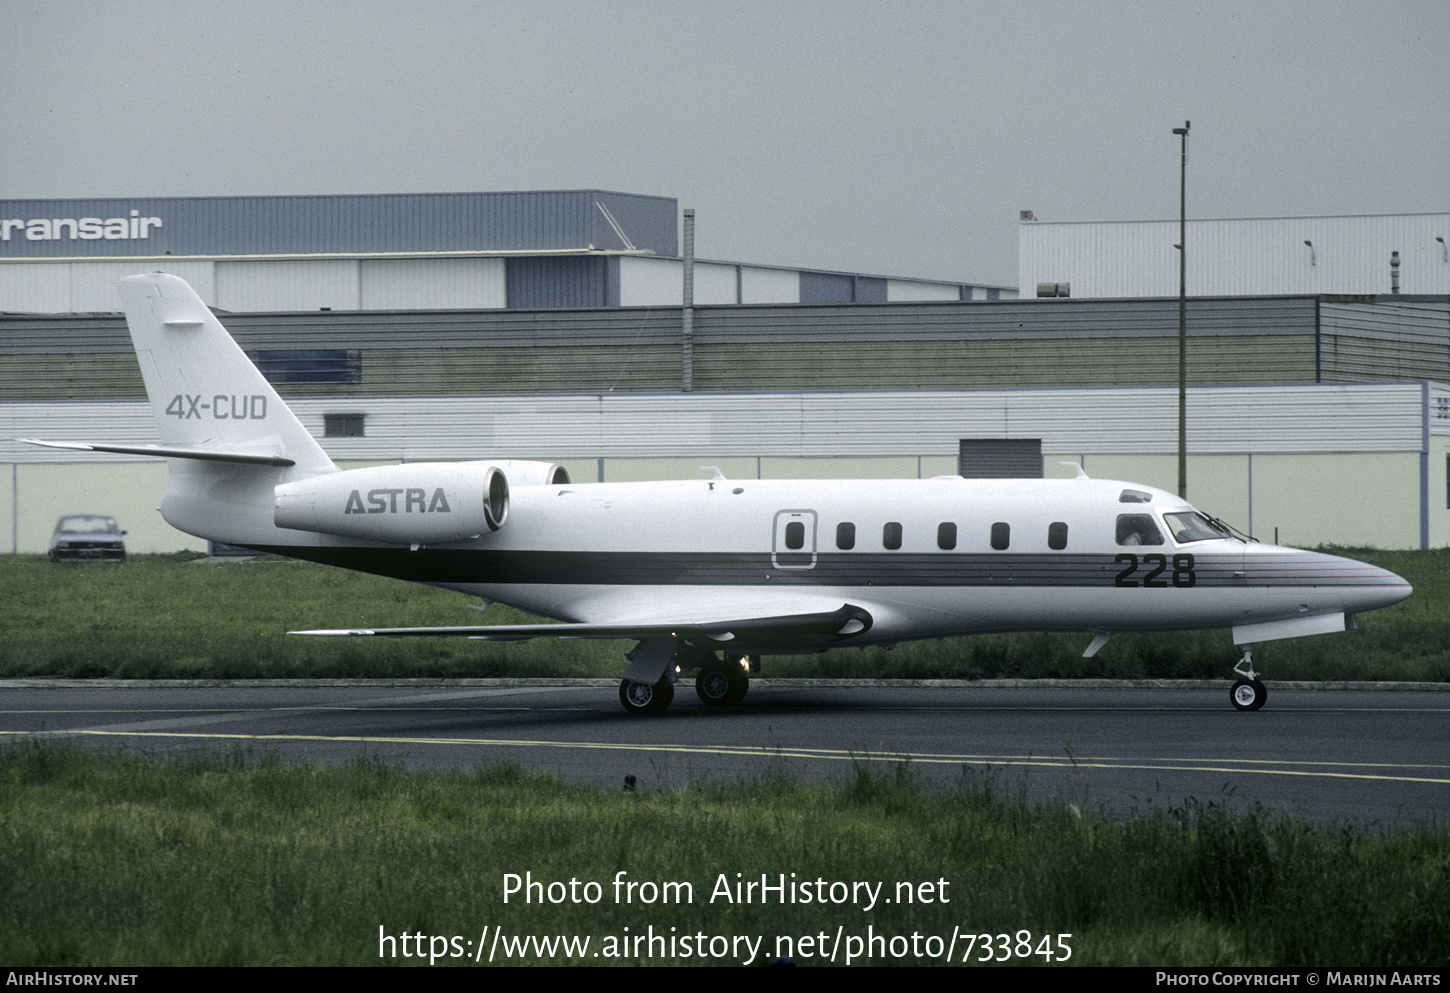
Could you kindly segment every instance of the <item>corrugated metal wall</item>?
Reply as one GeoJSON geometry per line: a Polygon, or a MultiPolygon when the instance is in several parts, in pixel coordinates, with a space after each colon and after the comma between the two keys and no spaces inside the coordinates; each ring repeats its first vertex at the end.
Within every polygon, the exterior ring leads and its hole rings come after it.
{"type": "MultiPolygon", "coordinates": [[[[694,389],[699,392],[1156,385],[1177,381],[1177,301],[1052,301],[991,304],[942,304],[698,307],[694,327],[694,389]]],[[[604,308],[516,311],[245,313],[222,316],[244,349],[357,349],[362,377],[356,385],[284,386],[285,395],[337,396],[674,391],[682,386],[679,308],[604,308]]],[[[1450,382],[1450,304],[1406,301],[1338,303],[1307,298],[1232,298],[1190,301],[1189,381],[1200,384],[1430,379],[1450,382]]],[[[122,319],[116,316],[0,316],[0,399],[140,398],[142,385],[122,319]]]]}
{"type": "MultiPolygon", "coordinates": [[[[827,457],[946,456],[956,461],[962,439],[1040,439],[1043,453],[1172,453],[1177,447],[1177,389],[1161,388],[738,394],[629,394],[295,399],[288,403],[334,459],[558,458],[716,456],[827,457]],[[365,413],[366,437],[324,438],[324,414],[365,413]]],[[[1419,452],[1424,438],[1424,392],[1420,383],[1194,388],[1189,392],[1189,447],[1194,454],[1243,453],[1419,452]]],[[[0,404],[0,462],[104,462],[109,456],[20,445],[14,437],[145,442],[154,438],[155,427],[146,403],[24,403],[0,404]]],[[[1450,421],[1432,421],[1431,433],[1450,435],[1450,421]]],[[[1432,390],[1432,406],[1450,393],[1432,390]]]]}
{"type": "Polygon", "coordinates": [[[964,438],[959,441],[958,468],[957,474],[965,478],[986,479],[1013,478],[1043,478],[1044,472],[1041,439],[996,439],[964,438]]]}
{"type": "Polygon", "coordinates": [[[1427,379],[1450,383],[1450,302],[1404,302],[1381,296],[1374,303],[1324,302],[1321,308],[1321,379],[1326,382],[1351,382],[1369,379],[1427,379]]]}
{"type": "MultiPolygon", "coordinates": [[[[1187,292],[1193,296],[1287,294],[1390,294],[1390,253],[1399,252],[1401,294],[1450,294],[1450,249],[1435,238],[1450,239],[1450,213],[1401,215],[1203,220],[1188,220],[1187,292]]],[[[1033,293],[1038,282],[1069,283],[1074,298],[1139,297],[1176,297],[1179,291],[1178,221],[1062,223],[1024,222],[1019,225],[1019,282],[1025,296],[1033,293]]]]}
{"type": "Polygon", "coordinates": [[[578,256],[508,258],[506,264],[506,292],[509,307],[514,309],[601,307],[617,306],[619,301],[619,271],[617,262],[607,257],[578,256]]]}
{"type": "Polygon", "coordinates": [[[633,248],[667,256],[678,254],[676,199],[594,190],[563,191],[252,197],[154,198],[35,201],[0,201],[0,219],[129,218],[133,212],[161,222],[126,236],[89,239],[69,236],[69,226],[59,238],[34,239],[0,222],[0,258],[345,254],[391,252],[611,250],[633,248]],[[600,208],[607,208],[628,241],[626,245],[600,208]]]}

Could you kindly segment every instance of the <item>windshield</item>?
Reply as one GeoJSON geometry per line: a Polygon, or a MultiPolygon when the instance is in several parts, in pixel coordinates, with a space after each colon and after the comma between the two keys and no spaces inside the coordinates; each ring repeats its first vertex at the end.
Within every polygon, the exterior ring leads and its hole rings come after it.
{"type": "Polygon", "coordinates": [[[1215,520],[1200,512],[1165,513],[1163,517],[1175,542],[1180,544],[1213,539],[1230,538],[1234,537],[1230,531],[1215,520]]]}
{"type": "Polygon", "coordinates": [[[88,515],[86,516],[70,516],[62,518],[59,524],[58,530],[65,533],[82,533],[115,532],[119,530],[113,518],[102,516],[88,515]]]}

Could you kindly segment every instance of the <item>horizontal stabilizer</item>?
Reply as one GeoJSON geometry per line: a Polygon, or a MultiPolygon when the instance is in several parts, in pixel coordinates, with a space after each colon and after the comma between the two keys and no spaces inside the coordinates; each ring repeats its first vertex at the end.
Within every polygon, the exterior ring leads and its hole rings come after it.
{"type": "Polygon", "coordinates": [[[290,634],[324,636],[437,637],[467,637],[485,640],[509,641],[548,637],[588,639],[644,639],[670,637],[703,647],[754,648],[758,646],[778,649],[813,647],[845,639],[867,632],[873,623],[870,613],[858,607],[846,603],[838,611],[706,622],[593,624],[575,623],[371,629],[347,629],[294,631],[290,634]]]}
{"type": "Polygon", "coordinates": [[[181,447],[168,447],[151,444],[131,446],[74,442],[59,442],[20,438],[20,442],[50,448],[172,458],[178,458],[280,467],[289,467],[296,464],[294,460],[279,456],[181,447]]]}

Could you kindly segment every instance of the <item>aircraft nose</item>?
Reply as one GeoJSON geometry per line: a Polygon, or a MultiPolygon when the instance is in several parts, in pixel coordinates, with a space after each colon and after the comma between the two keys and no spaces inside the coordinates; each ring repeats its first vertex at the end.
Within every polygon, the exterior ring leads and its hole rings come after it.
{"type": "Polygon", "coordinates": [[[1364,609],[1376,609],[1380,607],[1387,607],[1407,599],[1413,591],[1411,584],[1401,577],[1391,571],[1371,566],[1376,575],[1376,583],[1374,589],[1378,591],[1377,596],[1378,601],[1373,607],[1364,609]]]}
{"type": "Polygon", "coordinates": [[[1346,610],[1350,612],[1373,610],[1391,606],[1404,600],[1412,593],[1412,587],[1405,579],[1389,570],[1360,561],[1336,556],[1322,555],[1327,561],[1324,575],[1329,585],[1345,586],[1346,610]]]}
{"type": "Polygon", "coordinates": [[[1412,587],[1406,580],[1391,571],[1360,561],[1339,556],[1278,546],[1251,546],[1245,554],[1246,572],[1262,586],[1281,589],[1298,588],[1296,595],[1321,608],[1354,613],[1387,607],[1402,601],[1412,593],[1412,587]]]}

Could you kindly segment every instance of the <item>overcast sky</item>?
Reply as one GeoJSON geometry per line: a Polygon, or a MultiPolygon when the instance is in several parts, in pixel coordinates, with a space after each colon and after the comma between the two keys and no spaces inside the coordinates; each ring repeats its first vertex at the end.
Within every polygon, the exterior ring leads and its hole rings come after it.
{"type": "Polygon", "coordinates": [[[1450,1],[1028,2],[1017,0],[797,0],[793,2],[624,0],[441,3],[0,0],[0,199],[424,192],[598,188],[673,197],[697,211],[700,257],[1016,285],[1018,210],[1034,209],[1044,221],[1177,218],[1180,143],[1170,130],[1190,118],[1189,217],[1229,217],[1450,211],[1450,1]]]}

